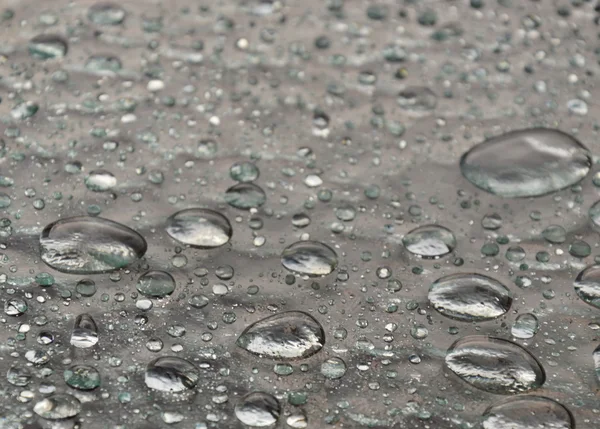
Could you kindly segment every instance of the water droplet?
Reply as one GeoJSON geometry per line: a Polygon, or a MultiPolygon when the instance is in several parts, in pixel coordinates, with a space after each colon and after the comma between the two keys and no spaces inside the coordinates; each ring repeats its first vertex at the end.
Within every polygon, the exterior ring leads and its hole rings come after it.
{"type": "Polygon", "coordinates": [[[547,241],[554,244],[560,244],[566,241],[566,235],[567,235],[566,231],[562,226],[558,225],[551,225],[547,227],[542,231],[542,237],[547,241]]]}
{"type": "Polygon", "coordinates": [[[580,299],[581,299],[588,304],[600,309],[600,265],[592,265],[581,271],[576,278],[574,285],[576,292],[580,299]]]}
{"type": "Polygon", "coordinates": [[[267,317],[252,324],[237,339],[237,345],[251,353],[259,356],[282,360],[304,359],[313,355],[321,349],[325,342],[325,336],[322,326],[309,314],[298,311],[290,311],[267,317]]]}
{"type": "Polygon", "coordinates": [[[334,271],[338,263],[337,254],[332,248],[320,242],[314,241],[300,241],[289,246],[282,252],[281,259],[282,265],[287,269],[295,273],[311,276],[322,276],[327,275],[334,271]]]}
{"type": "Polygon", "coordinates": [[[124,21],[126,14],[125,10],[116,4],[105,2],[101,3],[97,3],[89,7],[87,17],[93,23],[99,25],[119,25],[124,21]]]}
{"type": "Polygon", "coordinates": [[[281,410],[279,402],[272,395],[262,392],[252,392],[241,399],[235,406],[235,416],[245,425],[253,427],[264,427],[273,425],[278,421],[281,410]]]}
{"type": "Polygon", "coordinates": [[[232,207],[243,210],[247,210],[260,207],[266,203],[266,195],[260,187],[252,183],[239,183],[229,188],[226,192],[224,196],[225,201],[232,207]]]}
{"type": "Polygon", "coordinates": [[[100,386],[100,374],[96,368],[86,365],[74,365],[64,371],[64,379],[67,385],[73,388],[86,391],[95,389],[100,386]]]}
{"type": "Polygon", "coordinates": [[[510,292],[503,284],[492,278],[482,275],[468,273],[470,274],[456,274],[443,277],[435,281],[430,288],[428,297],[433,307],[442,314],[450,318],[465,321],[482,321],[494,319],[503,315],[509,310],[512,303],[512,298],[510,292]]]}
{"type": "Polygon", "coordinates": [[[588,150],[572,136],[557,130],[538,128],[533,128],[507,133],[487,140],[474,147],[464,154],[460,162],[461,171],[465,178],[477,187],[493,194],[505,197],[537,197],[563,189],[577,183],[587,175],[590,169],[591,161],[588,150]]]}
{"type": "Polygon", "coordinates": [[[538,332],[539,328],[539,322],[536,316],[530,313],[526,313],[518,316],[515,321],[511,329],[511,334],[516,338],[523,339],[527,339],[531,338],[538,332]]]}
{"type": "Polygon", "coordinates": [[[109,190],[116,186],[117,182],[116,178],[113,174],[108,171],[104,170],[93,170],[85,179],[85,184],[88,189],[94,192],[104,192],[109,190]]]}
{"type": "Polygon", "coordinates": [[[12,366],[7,372],[7,380],[11,385],[22,387],[27,386],[30,382],[32,377],[30,371],[26,367],[22,366],[12,366]]]}
{"type": "Polygon", "coordinates": [[[402,242],[406,249],[412,253],[427,258],[436,258],[447,254],[453,251],[456,246],[456,240],[453,233],[448,229],[444,227],[436,225],[426,225],[417,228],[409,232],[402,238],[402,242]]]}
{"type": "Polygon", "coordinates": [[[502,224],[502,219],[500,215],[496,213],[492,213],[494,214],[489,214],[484,216],[481,223],[483,228],[487,230],[497,230],[501,228],[502,224]]]}
{"type": "Polygon", "coordinates": [[[103,218],[82,216],[59,220],[50,224],[44,228],[40,238],[42,260],[51,267],[59,271],[70,273],[87,274],[100,273],[122,268],[134,262],[143,256],[147,249],[146,241],[142,236],[133,230],[121,224],[103,218]]]}
{"type": "Polygon", "coordinates": [[[508,399],[493,405],[486,410],[483,415],[482,429],[540,429],[544,428],[553,429],[575,429],[575,422],[573,416],[564,406],[551,399],[539,396],[532,395],[508,399]]]}
{"type": "Polygon", "coordinates": [[[321,374],[329,379],[337,379],[341,378],[346,374],[347,368],[345,362],[340,358],[336,357],[332,357],[324,361],[321,365],[321,374]]]}
{"type": "Polygon", "coordinates": [[[416,86],[414,87],[409,87],[400,92],[397,98],[397,102],[400,107],[405,110],[417,113],[423,113],[433,111],[437,105],[437,95],[429,88],[416,86]]]}
{"type": "Polygon", "coordinates": [[[594,226],[599,227],[600,229],[600,201],[598,201],[592,205],[589,210],[589,216],[594,226]]]}
{"type": "Polygon", "coordinates": [[[70,340],[70,344],[78,348],[86,348],[93,347],[98,341],[98,336],[96,323],[90,315],[86,314],[81,314],[76,318],[70,340]]]}
{"type": "Polygon", "coordinates": [[[592,356],[595,368],[596,376],[599,382],[600,380],[600,346],[598,346],[594,351],[592,356]]]}
{"type": "Polygon", "coordinates": [[[75,417],[81,410],[81,402],[75,397],[68,394],[58,394],[45,398],[35,404],[33,411],[42,418],[49,420],[60,420],[75,417]]]}
{"type": "Polygon", "coordinates": [[[148,364],[145,374],[145,383],[149,388],[161,391],[174,393],[189,390],[194,388],[198,382],[199,378],[199,374],[195,366],[187,360],[178,357],[168,356],[156,358],[148,364]]]}
{"type": "Polygon", "coordinates": [[[136,288],[141,294],[149,297],[162,298],[171,294],[172,294],[175,289],[175,281],[171,274],[164,271],[155,270],[153,271],[149,271],[143,274],[138,280],[136,288]]]}
{"type": "Polygon", "coordinates": [[[475,387],[488,392],[498,394],[513,394],[526,392],[541,387],[546,379],[544,370],[539,362],[524,348],[510,341],[491,337],[474,335],[465,337],[457,341],[449,348],[445,360],[447,367],[455,374],[464,381],[475,387]]]}
{"type": "Polygon", "coordinates": [[[260,173],[258,167],[254,163],[248,162],[241,162],[233,164],[230,168],[230,177],[234,180],[238,182],[252,182],[258,179],[260,173]]]}
{"type": "Polygon", "coordinates": [[[212,248],[221,246],[229,242],[233,231],[230,223],[228,219],[220,213],[207,209],[201,209],[187,209],[176,213],[167,219],[166,226],[167,233],[174,239],[180,242],[194,247],[203,248],[212,248]]]}
{"type": "Polygon", "coordinates": [[[28,48],[30,54],[33,58],[44,60],[56,58],[61,58],[65,56],[68,50],[68,42],[60,36],[52,34],[42,34],[37,36],[36,36],[29,41],[28,48]]]}
{"type": "Polygon", "coordinates": [[[4,306],[4,311],[6,315],[11,316],[20,316],[27,312],[28,308],[27,303],[23,299],[19,298],[10,298],[5,301],[4,306]]]}

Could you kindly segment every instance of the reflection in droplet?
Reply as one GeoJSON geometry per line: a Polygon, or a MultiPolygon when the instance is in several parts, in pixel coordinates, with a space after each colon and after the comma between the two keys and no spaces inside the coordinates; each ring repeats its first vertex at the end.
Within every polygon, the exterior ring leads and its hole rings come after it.
{"type": "Polygon", "coordinates": [[[94,192],[104,192],[109,190],[116,186],[117,182],[116,178],[113,174],[106,170],[95,170],[90,172],[88,176],[85,179],[85,184],[88,189],[94,192]]]}
{"type": "Polygon", "coordinates": [[[144,255],[147,249],[146,241],[142,236],[133,230],[121,224],[103,218],[82,216],[58,220],[45,227],[40,238],[42,260],[51,267],[59,271],[71,273],[90,274],[110,271],[127,266],[136,261],[144,255]]]}
{"type": "Polygon", "coordinates": [[[430,288],[428,297],[433,307],[442,314],[451,318],[463,321],[481,321],[490,320],[502,316],[509,310],[512,303],[512,298],[509,290],[502,284],[493,278],[473,273],[466,274],[455,274],[443,277],[434,282],[430,288]]]}
{"type": "Polygon", "coordinates": [[[231,206],[238,209],[247,210],[254,208],[258,208],[265,204],[266,200],[266,195],[260,187],[252,183],[239,183],[226,190],[224,197],[225,201],[231,206]]]}
{"type": "Polygon", "coordinates": [[[81,402],[75,397],[68,394],[57,394],[46,398],[45,398],[36,403],[33,409],[34,412],[41,417],[48,420],[60,420],[75,417],[81,410],[81,402]]]}
{"type": "Polygon", "coordinates": [[[592,205],[589,210],[589,216],[594,226],[599,227],[600,229],[600,201],[598,201],[592,205]]]}
{"type": "Polygon", "coordinates": [[[52,34],[42,34],[37,36],[36,36],[29,41],[28,49],[31,56],[38,59],[44,60],[56,58],[61,58],[65,56],[68,50],[68,45],[66,40],[60,36],[52,34]]]}
{"type": "Polygon", "coordinates": [[[346,364],[341,358],[335,357],[331,357],[323,362],[321,365],[321,374],[330,379],[337,379],[342,378],[345,374],[347,370],[346,364]]]}
{"type": "Polygon", "coordinates": [[[427,258],[433,258],[445,255],[453,251],[456,246],[456,240],[453,233],[449,229],[436,225],[426,225],[417,228],[406,234],[402,239],[403,244],[407,250],[414,254],[427,258]]]}
{"type": "Polygon", "coordinates": [[[6,376],[8,382],[12,385],[22,387],[26,386],[30,383],[31,379],[31,374],[29,370],[24,366],[14,366],[9,369],[6,376]]]}
{"type": "Polygon", "coordinates": [[[465,337],[457,341],[449,348],[445,360],[446,367],[464,381],[475,387],[488,392],[498,394],[513,394],[526,392],[541,387],[545,381],[545,372],[540,363],[524,348],[510,341],[491,337],[474,335],[465,337]]]}
{"type": "Polygon", "coordinates": [[[149,388],[166,392],[181,392],[192,389],[195,387],[199,379],[199,374],[195,366],[187,360],[181,358],[170,356],[157,358],[149,363],[146,369],[145,376],[145,383],[149,388]]]}
{"type": "Polygon", "coordinates": [[[588,304],[600,309],[600,265],[593,265],[586,268],[578,274],[575,280],[574,287],[576,292],[580,299],[581,299],[588,304]]]}
{"type": "Polygon", "coordinates": [[[537,128],[509,132],[487,140],[477,145],[463,155],[460,162],[460,166],[463,176],[477,187],[493,194],[505,197],[536,197],[560,190],[575,184],[584,178],[590,170],[591,160],[588,150],[573,137],[558,130],[537,128]]]}
{"type": "Polygon", "coordinates": [[[511,333],[515,338],[524,339],[528,339],[533,337],[538,332],[539,328],[539,322],[536,316],[530,313],[526,313],[518,316],[515,321],[511,329],[511,333]]]}
{"type": "Polygon", "coordinates": [[[205,248],[212,248],[221,246],[229,242],[233,231],[230,223],[228,219],[220,213],[207,209],[202,209],[198,208],[179,211],[168,218],[166,224],[166,231],[172,238],[180,242],[194,247],[205,248]]]}
{"type": "Polygon", "coordinates": [[[281,411],[279,402],[272,395],[262,392],[252,392],[241,399],[235,406],[235,414],[239,421],[248,426],[255,427],[264,427],[274,425],[277,421],[281,411]]]}
{"type": "Polygon", "coordinates": [[[66,384],[73,388],[86,391],[95,389],[100,386],[100,374],[96,368],[86,365],[74,365],[64,371],[64,377],[66,384]]]}
{"type": "Polygon", "coordinates": [[[332,248],[320,242],[314,241],[300,241],[289,246],[282,252],[281,259],[282,265],[287,269],[295,273],[311,276],[322,276],[327,275],[334,271],[338,263],[337,254],[332,248]]]}
{"type": "Polygon", "coordinates": [[[171,274],[164,271],[154,270],[153,271],[149,271],[143,274],[138,280],[136,288],[142,295],[150,297],[161,298],[172,294],[175,289],[175,281],[171,274]]]}
{"type": "Polygon", "coordinates": [[[237,340],[237,345],[255,355],[282,360],[290,360],[307,358],[320,351],[325,342],[325,336],[323,328],[317,320],[307,313],[296,311],[290,311],[270,316],[247,327],[237,340]]]}
{"type": "Polygon", "coordinates": [[[597,379],[600,383],[600,345],[594,350],[593,355],[593,360],[597,379]]]}
{"type": "Polygon", "coordinates": [[[86,348],[93,347],[98,341],[97,325],[93,319],[89,314],[80,314],[75,320],[70,341],[71,345],[78,348],[86,348]]]}
{"type": "Polygon", "coordinates": [[[88,19],[93,23],[99,25],[119,25],[124,21],[126,13],[125,10],[116,4],[107,2],[93,4],[88,10],[88,19]]]}
{"type": "Polygon", "coordinates": [[[537,396],[523,396],[505,400],[488,408],[483,414],[482,429],[575,429],[575,422],[573,417],[569,410],[554,400],[548,398],[537,396]]]}

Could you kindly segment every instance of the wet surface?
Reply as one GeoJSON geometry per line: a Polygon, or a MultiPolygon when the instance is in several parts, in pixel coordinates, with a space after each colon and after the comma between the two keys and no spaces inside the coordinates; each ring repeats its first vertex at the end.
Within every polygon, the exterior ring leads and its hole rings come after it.
{"type": "Polygon", "coordinates": [[[0,4],[0,290],[3,312],[0,319],[1,428],[184,428],[301,427],[453,429],[555,427],[589,429],[600,427],[600,315],[595,265],[600,263],[598,224],[600,128],[596,98],[598,16],[592,1],[451,0],[353,1],[128,1],[123,3],[7,0],[0,4]],[[431,302],[430,289],[437,280],[460,274],[485,276],[494,282],[481,289],[468,284],[469,297],[451,287],[431,302]]]}

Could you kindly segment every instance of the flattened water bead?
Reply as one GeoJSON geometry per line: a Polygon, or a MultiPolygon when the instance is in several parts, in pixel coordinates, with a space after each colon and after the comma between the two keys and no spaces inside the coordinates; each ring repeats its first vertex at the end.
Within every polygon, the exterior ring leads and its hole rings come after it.
{"type": "Polygon", "coordinates": [[[157,358],[149,363],[146,369],[145,376],[145,383],[149,388],[161,391],[174,393],[183,392],[194,388],[198,382],[199,378],[199,373],[195,366],[187,360],[178,357],[168,356],[157,358]]]}
{"type": "Polygon", "coordinates": [[[231,187],[225,192],[224,199],[229,205],[237,209],[248,210],[252,208],[258,208],[265,204],[266,200],[266,195],[260,187],[252,183],[240,183],[231,187]]]}
{"type": "Polygon", "coordinates": [[[329,274],[334,271],[338,263],[337,254],[332,248],[320,242],[312,241],[300,241],[289,246],[282,252],[281,259],[282,265],[287,269],[296,273],[311,276],[321,276],[329,274]]]}
{"type": "Polygon", "coordinates": [[[241,399],[236,405],[234,411],[237,419],[245,425],[252,427],[265,427],[274,425],[278,421],[281,410],[280,405],[276,398],[271,395],[264,392],[252,392],[241,399]]]}
{"type": "Polygon", "coordinates": [[[433,307],[442,314],[450,318],[468,322],[491,320],[503,315],[509,310],[512,303],[511,293],[505,286],[493,278],[472,273],[456,274],[443,277],[434,282],[430,288],[428,298],[433,307]]]}
{"type": "Polygon", "coordinates": [[[504,197],[537,197],[566,188],[579,182],[588,174],[591,166],[591,158],[588,150],[580,142],[570,135],[555,129],[533,128],[506,133],[489,139],[475,146],[463,155],[460,162],[460,166],[463,176],[477,187],[493,194],[504,197]]]}
{"type": "Polygon", "coordinates": [[[600,265],[592,265],[580,272],[576,278],[574,285],[575,290],[580,299],[586,303],[600,309],[600,265]]]}
{"type": "Polygon", "coordinates": [[[162,298],[171,294],[172,294],[175,289],[175,281],[172,275],[164,271],[154,270],[145,273],[139,278],[136,287],[141,294],[145,296],[157,298],[162,298]]]}
{"type": "Polygon", "coordinates": [[[307,358],[315,354],[324,346],[325,336],[323,328],[317,320],[307,313],[296,311],[290,311],[270,316],[258,321],[248,327],[237,339],[237,345],[251,353],[263,357],[284,360],[291,360],[307,358]]]}
{"type": "Polygon", "coordinates": [[[189,209],[180,211],[169,217],[166,223],[166,231],[172,238],[180,242],[194,247],[203,248],[212,248],[222,246],[230,241],[233,231],[231,225],[228,219],[220,213],[207,209],[201,209],[189,209]]]}
{"type": "Polygon", "coordinates": [[[44,60],[64,57],[67,53],[68,49],[68,43],[63,37],[53,34],[42,34],[37,36],[36,36],[29,41],[28,48],[30,54],[33,58],[44,60]]]}
{"type": "Polygon", "coordinates": [[[551,399],[539,396],[535,396],[531,395],[507,399],[491,406],[483,413],[482,429],[539,429],[545,428],[552,429],[575,429],[575,421],[570,411],[565,407],[559,403],[551,399]]]}
{"type": "Polygon", "coordinates": [[[55,395],[42,399],[34,405],[33,410],[37,415],[47,420],[61,420],[75,417],[81,410],[81,402],[75,397],[68,394],[55,394],[55,395]]]}
{"type": "Polygon", "coordinates": [[[119,223],[97,217],[86,217],[82,216],[58,220],[45,227],[40,237],[41,257],[44,262],[56,270],[68,273],[87,274],[101,273],[125,267],[140,259],[146,253],[147,247],[145,239],[135,231],[119,223]]]}
{"type": "Polygon", "coordinates": [[[453,251],[456,246],[456,240],[454,234],[448,229],[444,227],[436,225],[426,225],[417,228],[406,234],[402,239],[403,246],[412,253],[427,258],[436,258],[447,254],[453,251]]]}
{"type": "Polygon", "coordinates": [[[474,335],[465,337],[457,341],[449,348],[445,360],[446,367],[467,383],[477,388],[491,393],[508,395],[527,392],[541,387],[546,379],[545,372],[538,360],[526,349],[510,341],[492,337],[474,335]]]}

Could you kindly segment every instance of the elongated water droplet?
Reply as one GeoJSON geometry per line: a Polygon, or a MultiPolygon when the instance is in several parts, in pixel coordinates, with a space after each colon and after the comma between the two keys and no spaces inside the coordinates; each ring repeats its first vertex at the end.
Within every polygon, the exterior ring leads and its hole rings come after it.
{"type": "Polygon", "coordinates": [[[104,170],[94,170],[86,177],[85,182],[86,187],[90,190],[94,192],[104,192],[109,190],[113,188],[117,183],[117,179],[113,174],[108,171],[104,170]]]}
{"type": "Polygon", "coordinates": [[[516,338],[523,339],[527,339],[531,338],[538,332],[539,328],[539,322],[536,316],[530,313],[526,313],[518,316],[513,325],[511,329],[511,334],[516,338]]]}
{"type": "Polygon", "coordinates": [[[65,56],[68,50],[68,44],[66,40],[60,36],[52,34],[41,34],[31,39],[28,46],[29,53],[33,58],[44,60],[56,58],[61,58],[65,56]]]}
{"type": "Polygon", "coordinates": [[[412,253],[427,258],[436,258],[447,254],[453,251],[456,246],[456,240],[453,233],[449,229],[436,225],[426,225],[417,228],[406,234],[402,239],[403,245],[412,253]]]}
{"type": "Polygon", "coordinates": [[[91,6],[88,10],[88,19],[93,23],[99,25],[119,25],[124,21],[126,14],[125,10],[116,4],[107,2],[103,2],[101,3],[97,3],[91,6]]]}
{"type": "Polygon", "coordinates": [[[471,149],[462,156],[460,166],[463,176],[474,185],[490,193],[504,197],[536,197],[563,189],[579,182],[589,173],[591,160],[588,150],[572,136],[557,130],[540,128],[532,128],[507,133],[487,140],[471,149]]]}
{"type": "Polygon", "coordinates": [[[329,379],[337,379],[341,378],[346,374],[347,368],[345,362],[340,358],[336,357],[332,357],[324,361],[321,365],[321,374],[329,379]]]}
{"type": "Polygon", "coordinates": [[[238,209],[247,210],[260,207],[266,203],[266,195],[260,187],[252,183],[238,183],[227,190],[224,196],[225,201],[231,206],[238,209]]]}
{"type": "Polygon", "coordinates": [[[228,219],[220,213],[211,210],[210,209],[189,209],[178,212],[168,218],[166,225],[166,231],[172,238],[180,242],[194,247],[203,248],[212,248],[221,246],[229,242],[232,235],[232,228],[228,219]]]}
{"type": "Polygon", "coordinates": [[[282,265],[290,271],[309,276],[322,276],[330,274],[337,266],[338,262],[336,252],[328,246],[320,242],[314,241],[300,241],[289,246],[282,252],[281,259],[282,265]]]}
{"type": "Polygon", "coordinates": [[[7,372],[7,380],[11,385],[22,387],[26,386],[30,383],[31,379],[31,372],[26,367],[22,366],[12,366],[7,372]]]}
{"type": "Polygon", "coordinates": [[[414,86],[415,87],[409,87],[401,91],[398,96],[397,101],[398,105],[403,109],[411,112],[420,113],[425,113],[434,110],[437,104],[437,96],[430,88],[414,86]]]}
{"type": "Polygon", "coordinates": [[[490,407],[483,413],[482,429],[575,429],[575,422],[573,416],[567,408],[552,399],[533,395],[508,399],[490,407]]]}
{"type": "Polygon", "coordinates": [[[35,404],[33,409],[36,414],[45,419],[50,420],[60,420],[75,417],[81,410],[81,402],[75,397],[68,394],[57,394],[46,398],[45,398],[35,404]]]}
{"type": "Polygon", "coordinates": [[[592,265],[580,272],[576,278],[574,285],[575,290],[580,299],[581,299],[588,304],[600,309],[600,265],[592,265]]]}
{"type": "Polygon", "coordinates": [[[162,271],[155,270],[153,271],[149,271],[143,274],[138,280],[136,288],[143,295],[151,297],[161,298],[172,294],[175,289],[175,280],[169,273],[162,271]]]}
{"type": "Polygon", "coordinates": [[[600,346],[597,346],[593,353],[593,360],[597,379],[600,383],[600,346]]]}
{"type": "Polygon", "coordinates": [[[91,316],[87,314],[81,314],[76,318],[70,340],[71,345],[78,348],[86,348],[93,347],[98,341],[97,325],[91,316]]]}
{"type": "Polygon", "coordinates": [[[524,348],[510,341],[491,337],[474,335],[465,337],[457,341],[449,348],[445,360],[446,366],[462,380],[479,389],[497,394],[513,394],[525,392],[541,387],[545,381],[545,372],[540,363],[524,348]]]}
{"type": "Polygon", "coordinates": [[[255,427],[264,427],[273,425],[278,421],[281,410],[280,405],[276,398],[269,394],[262,392],[252,392],[241,399],[235,406],[235,414],[239,421],[248,426],[255,427]]]}
{"type": "Polygon", "coordinates": [[[428,297],[433,307],[442,314],[451,318],[463,321],[481,321],[490,320],[502,316],[509,310],[512,303],[512,298],[510,292],[503,284],[492,278],[477,274],[467,273],[469,274],[456,274],[443,277],[434,282],[430,288],[428,297]]]}
{"type": "Polygon", "coordinates": [[[56,270],[69,273],[88,274],[107,272],[129,265],[143,256],[147,249],[147,244],[144,238],[133,230],[121,224],[103,218],[82,216],[59,220],[46,226],[40,237],[41,251],[41,257],[44,262],[56,270]]]}
{"type": "Polygon", "coordinates": [[[100,374],[96,368],[86,365],[74,365],[64,371],[64,379],[67,385],[73,388],[86,391],[95,389],[100,386],[100,374]]]}
{"type": "Polygon", "coordinates": [[[145,383],[149,388],[161,391],[174,393],[189,390],[194,388],[198,382],[199,378],[199,373],[195,366],[187,360],[181,358],[170,356],[166,356],[157,358],[149,363],[146,369],[145,376],[145,383]]]}
{"type": "Polygon", "coordinates": [[[28,309],[27,303],[23,299],[19,298],[10,298],[5,301],[4,306],[4,311],[6,315],[11,316],[20,316],[26,313],[28,309]]]}
{"type": "Polygon", "coordinates": [[[296,311],[290,311],[270,316],[249,326],[237,339],[237,345],[251,353],[259,356],[282,360],[304,359],[315,354],[325,345],[325,333],[320,323],[307,313],[296,311]]]}

